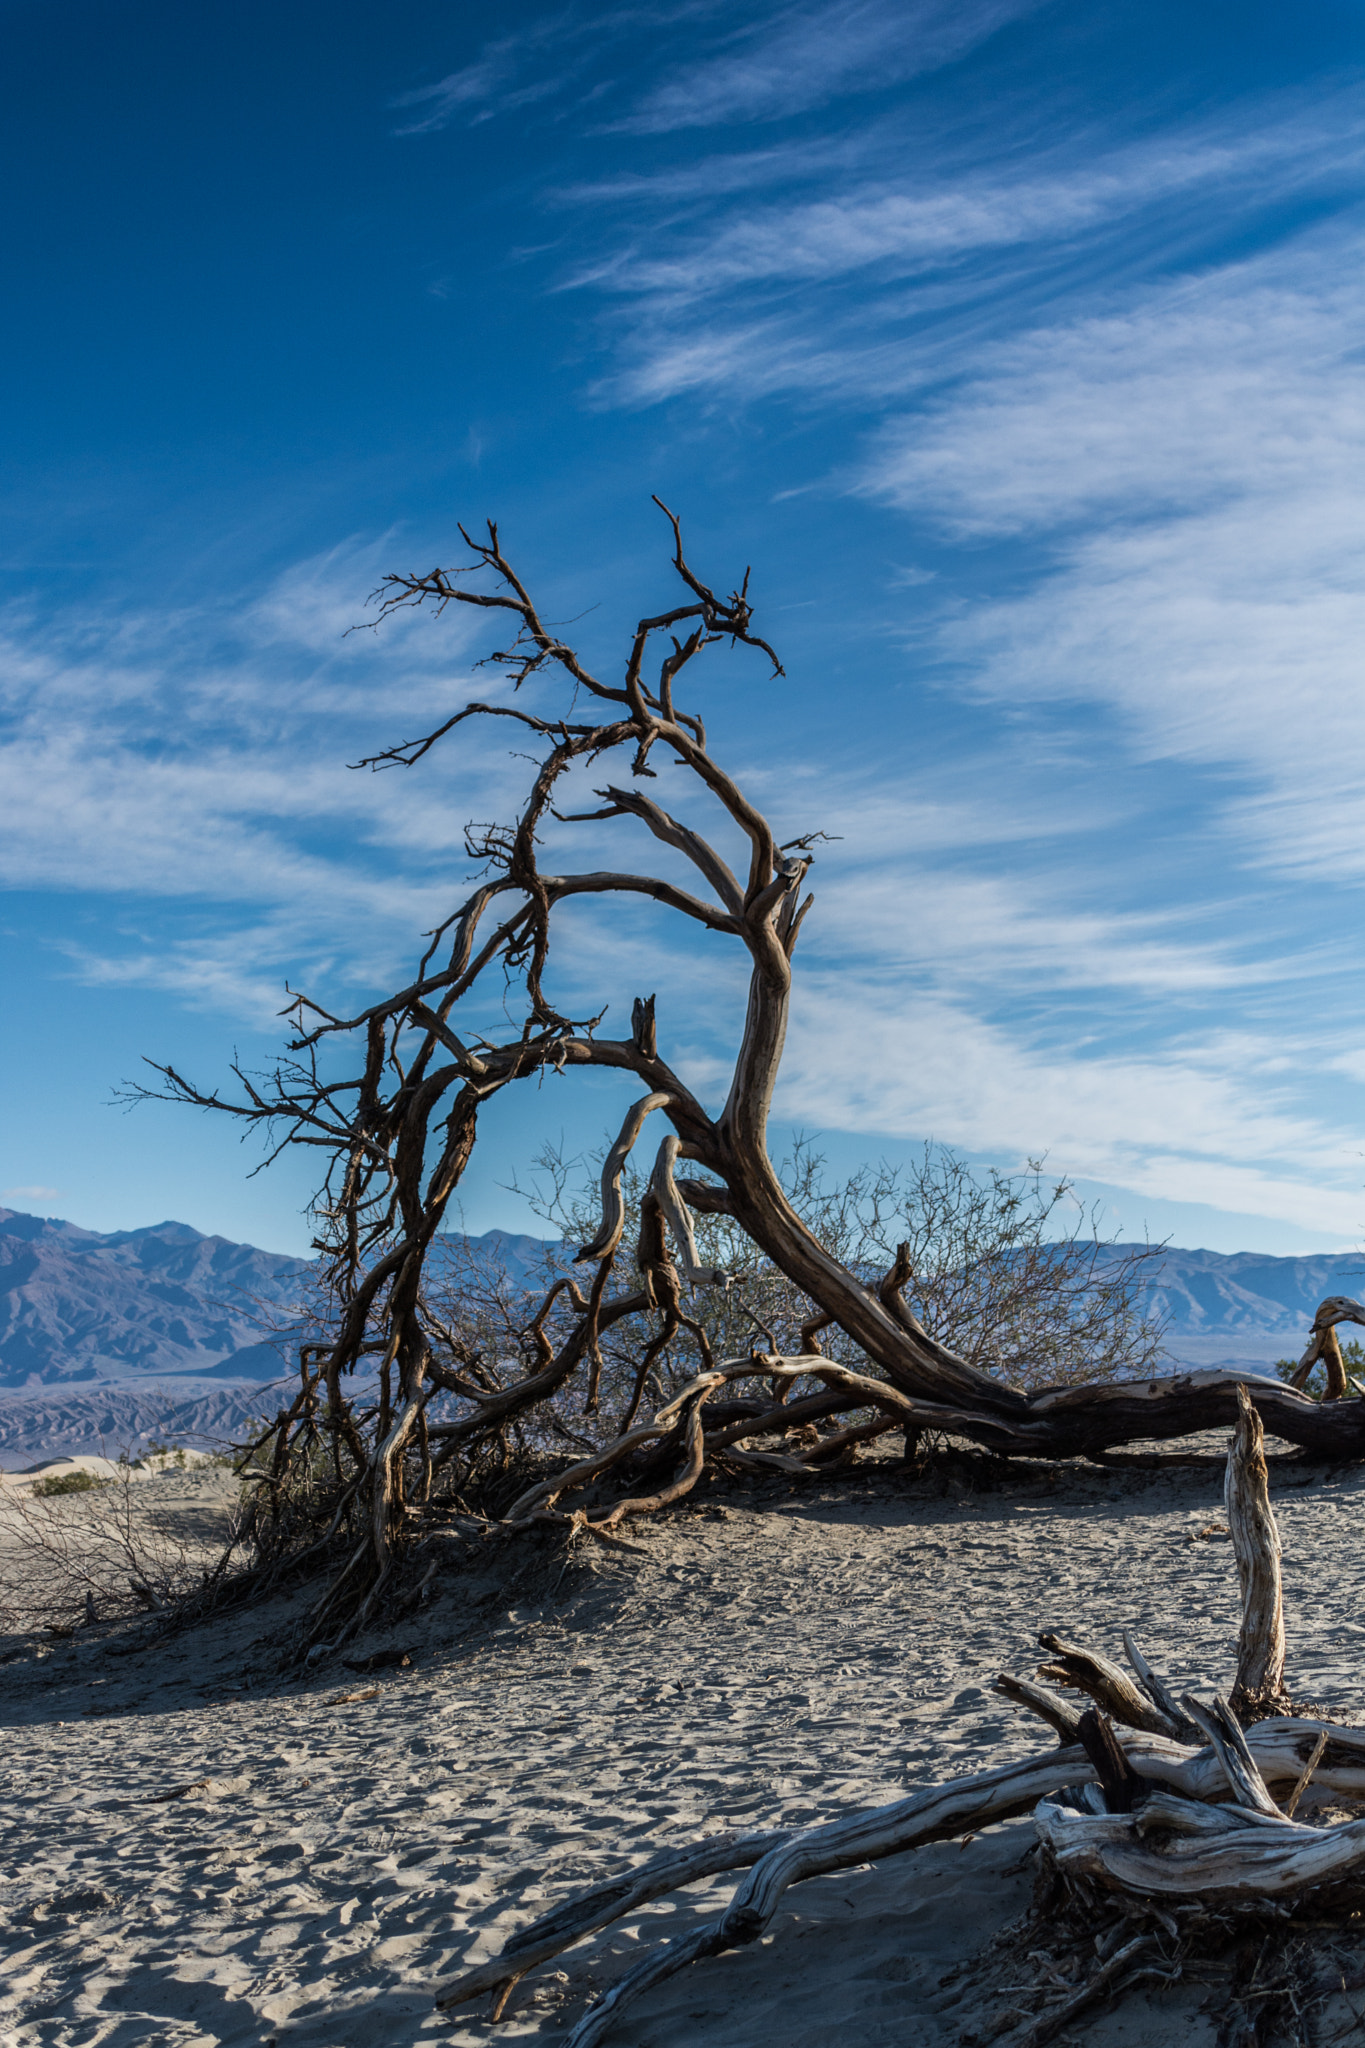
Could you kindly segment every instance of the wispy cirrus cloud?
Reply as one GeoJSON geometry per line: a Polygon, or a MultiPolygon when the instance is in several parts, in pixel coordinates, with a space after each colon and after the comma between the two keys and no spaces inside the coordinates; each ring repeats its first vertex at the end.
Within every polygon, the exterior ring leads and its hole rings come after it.
{"type": "MultiPolygon", "coordinates": [[[[798,286],[872,270],[910,279],[926,268],[1002,250],[1071,243],[1082,234],[1118,227],[1150,209],[1227,196],[1240,205],[1249,180],[1270,175],[1281,190],[1343,168],[1340,134],[1330,144],[1319,123],[1292,120],[1270,131],[1215,133],[1136,143],[1078,162],[1063,148],[1051,168],[1043,158],[969,169],[954,179],[937,174],[859,182],[855,161],[847,192],[740,211],[673,236],[674,248],[660,251],[637,244],[569,281],[677,299],[729,292],[737,281],[798,286]]],[[[736,167],[710,196],[726,198],[740,186],[736,167]]],[[[792,151],[789,175],[810,176],[799,151],[792,151]]],[[[763,158],[764,183],[776,180],[779,162],[763,158]]]]}
{"type": "Polygon", "coordinates": [[[614,132],[652,135],[778,121],[853,95],[880,92],[951,64],[1011,22],[1036,10],[1040,0],[818,0],[746,10],[742,19],[717,0],[678,0],[652,5],[592,11],[573,6],[541,17],[513,34],[487,42],[475,59],[437,81],[404,94],[396,103],[402,134],[426,133],[454,123],[477,124],[532,107],[568,101],[614,132]]]}
{"type": "Polygon", "coordinates": [[[1357,279],[1362,230],[1353,223],[1281,250],[1158,285],[981,349],[953,391],[913,416],[884,426],[863,471],[864,485],[905,507],[929,503],[964,534],[1014,534],[1114,517],[1125,523],[1309,486],[1328,495],[1358,472],[1360,436],[1365,432],[1365,369],[1358,352],[1364,293],[1357,279]]]}
{"type": "MultiPolygon", "coordinates": [[[[1042,147],[1011,138],[946,166],[885,127],[870,131],[803,172],[804,142],[790,152],[789,183],[813,187],[778,199],[740,188],[738,159],[723,158],[723,180],[707,195],[695,165],[691,192],[670,193],[667,173],[648,191],[631,182],[614,206],[605,190],[588,200],[597,217],[593,251],[557,287],[603,294],[605,329],[613,331],[612,300],[624,302],[612,365],[597,385],[605,402],[653,403],[684,396],[761,401],[784,395],[845,412],[870,411],[961,374],[992,343],[1099,306],[1130,282],[1139,294],[1167,279],[1172,247],[1197,257],[1213,219],[1246,233],[1292,206],[1334,211],[1365,164],[1359,95],[1343,89],[1310,109],[1296,97],[1095,150],[1064,135],[1042,147]]],[[[763,155],[763,187],[781,181],[782,151],[763,155]]]]}
{"type": "Polygon", "coordinates": [[[1305,1109],[1296,1086],[1301,1063],[1319,1060],[1323,1050],[1311,1037],[1297,1043],[1280,1032],[1230,1041],[1213,1028],[1136,1053],[1041,1045],[973,1005],[883,982],[840,976],[807,985],[785,1059],[779,1110],[794,1120],[866,1134],[918,1138],[929,1132],[950,1145],[1023,1159],[1047,1152],[1073,1173],[1131,1188],[1138,1193],[1293,1220],[1303,1229],[1355,1237],[1365,1224],[1358,1141],[1330,1118],[1305,1109]],[[831,1032],[847,1041],[849,1008],[857,1014],[856,1058],[830,1060],[831,1032]]]}
{"type": "MultiPolygon", "coordinates": [[[[468,868],[462,833],[470,811],[500,815],[518,778],[502,747],[472,741],[461,750],[459,796],[439,769],[413,785],[400,774],[354,773],[347,762],[437,722],[468,690],[465,622],[402,614],[379,636],[350,632],[388,548],[384,541],[339,547],[287,570],[256,595],[174,614],[68,609],[60,618],[16,609],[0,621],[0,885],[122,901],[93,937],[59,941],[74,974],[91,984],[158,987],[258,1022],[278,1012],[285,972],[325,976],[342,986],[406,960],[416,934],[443,915],[468,868]]],[[[477,694],[495,700],[503,685],[485,676],[477,694]]]]}
{"type": "Polygon", "coordinates": [[[1365,296],[1358,283],[1365,232],[1340,224],[1307,239],[982,353],[974,373],[934,405],[882,430],[863,472],[863,486],[963,537],[999,538],[1047,549],[1023,590],[942,622],[940,647],[972,689],[1013,702],[1101,704],[1121,722],[1126,747],[1145,759],[1193,764],[1224,776],[1214,813],[1246,862],[1287,872],[1365,878],[1359,811],[1365,791],[1365,699],[1361,663],[1365,605],[1358,568],[1365,531],[1365,365],[1358,350],[1365,296]]]}
{"type": "MultiPolygon", "coordinates": [[[[719,12],[714,0],[664,0],[658,5],[641,4],[595,11],[572,5],[544,14],[510,34],[489,40],[473,60],[434,81],[401,94],[393,104],[400,117],[398,134],[411,136],[435,131],[453,124],[476,125],[544,103],[578,99],[586,77],[631,34],[664,35],[677,24],[705,24],[719,12]]],[[[600,97],[600,84],[591,94],[600,97]]]]}
{"type": "Polygon", "coordinates": [[[837,0],[818,0],[818,4],[765,9],[718,39],[699,58],[681,64],[644,95],[620,124],[631,131],[657,134],[743,122],[769,122],[825,105],[849,93],[880,91],[953,62],[1008,23],[1035,10],[1038,0],[837,0]]]}

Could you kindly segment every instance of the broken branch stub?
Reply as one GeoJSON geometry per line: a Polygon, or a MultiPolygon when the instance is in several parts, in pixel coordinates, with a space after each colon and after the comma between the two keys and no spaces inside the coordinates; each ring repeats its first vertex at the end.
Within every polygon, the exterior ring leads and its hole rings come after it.
{"type": "Polygon", "coordinates": [[[1231,1704],[1241,1719],[1251,1713],[1278,1711],[1283,1701],[1285,1648],[1279,1535],[1269,1496],[1269,1477],[1264,1451],[1264,1428],[1245,1388],[1238,1386],[1238,1421],[1228,1456],[1225,1481],[1225,1503],[1239,1577],[1242,1610],[1237,1671],[1231,1694],[1231,1704]]]}

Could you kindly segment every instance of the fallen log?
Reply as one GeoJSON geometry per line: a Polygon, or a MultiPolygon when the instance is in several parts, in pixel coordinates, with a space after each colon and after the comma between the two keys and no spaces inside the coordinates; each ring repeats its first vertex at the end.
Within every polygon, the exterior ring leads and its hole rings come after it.
{"type": "MultiPolygon", "coordinates": [[[[443,1987],[435,2002],[444,2011],[488,1993],[499,2017],[515,1985],[535,1967],[673,1891],[730,1872],[745,1872],[724,1911],[679,1939],[658,1943],[581,2017],[565,2048],[599,2048],[628,2009],[660,1983],[712,1955],[754,1943],[770,1925],[789,1887],[818,1876],[898,1855],[1031,1811],[1047,1870],[1077,1911],[1098,1913],[1105,1898],[1122,1910],[1123,1942],[1105,1927],[1101,1970],[1029,2030],[1035,2048],[1086,2005],[1142,1979],[1177,1974],[1179,1965],[1160,1945],[1182,1912],[1204,1925],[1208,1917],[1288,1907],[1347,1887],[1365,1903],[1365,1819],[1318,1827],[1294,1817],[1309,1782],[1341,1795],[1365,1797],[1365,1728],[1340,1727],[1312,1716],[1266,1712],[1268,1703],[1287,1704],[1283,1690],[1284,1634],[1277,1533],[1270,1504],[1261,1428],[1249,1393],[1240,1389],[1237,1425],[1228,1455],[1226,1497],[1243,1601],[1238,1676],[1229,1696],[1176,1696],[1125,1633],[1124,1646],[1134,1678],[1104,1654],[1046,1631],[1039,1640],[1052,1659],[1040,1674],[1095,1702],[1080,1714],[1052,1687],[1001,1673],[996,1689],[1044,1721],[1061,1739],[1051,1750],[811,1828],[717,1837],[668,1853],[565,1902],[509,1939],[502,1952],[443,1987]],[[1134,1914],[1156,1931],[1131,1933],[1134,1914]]],[[[695,1386],[672,1404],[696,1418],[702,1390],[695,1386]]]]}
{"type": "MultiPolygon", "coordinates": [[[[626,2003],[701,1956],[752,1942],[766,1927],[787,1888],[804,1879],[875,1860],[937,1840],[952,1839],[995,1821],[1031,1811],[1044,1794],[1094,1775],[1079,1744],[916,1793],[889,1806],[854,1813],[822,1827],[747,1838],[719,1837],[663,1857],[611,1885],[604,1885],[548,1915],[512,1939],[502,1954],[454,1981],[437,1996],[437,2007],[444,2010],[501,1987],[507,1979],[562,1951],[586,1935],[627,1916],[643,1904],[705,1877],[748,1867],[752,1874],[736,1891],[725,1914],[698,1932],[707,1945],[674,1944],[662,1952],[663,1969],[651,1957],[627,1976],[590,2016],[620,2013],[626,2003]]],[[[575,2048],[603,2039],[603,2029],[586,2021],[570,2037],[575,2048]]]]}

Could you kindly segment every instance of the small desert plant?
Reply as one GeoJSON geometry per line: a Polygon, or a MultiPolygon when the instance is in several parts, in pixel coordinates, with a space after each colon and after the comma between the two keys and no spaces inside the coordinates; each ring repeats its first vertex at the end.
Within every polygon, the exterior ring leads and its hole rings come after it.
{"type": "Polygon", "coordinates": [[[182,1471],[188,1465],[184,1447],[173,1443],[150,1439],[142,1457],[135,1462],[145,1467],[165,1471],[169,1462],[182,1471]]]}
{"type": "Polygon", "coordinates": [[[52,1498],[87,1493],[112,1483],[81,1468],[68,1473],[51,1474],[36,1482],[31,1490],[34,1495],[43,1498],[52,1498]]]}

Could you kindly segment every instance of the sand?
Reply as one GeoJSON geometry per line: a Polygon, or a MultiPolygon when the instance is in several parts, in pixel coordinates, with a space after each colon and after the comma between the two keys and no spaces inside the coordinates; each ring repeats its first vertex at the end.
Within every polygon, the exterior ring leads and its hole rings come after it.
{"type": "MultiPolygon", "coordinates": [[[[129,1655],[122,1633],[1,1644],[0,1711],[5,1724],[0,2039],[9,2048],[206,2048],[222,2042],[341,2048],[562,2040],[585,2002],[653,1938],[688,1926],[728,1895],[729,1884],[702,1885],[579,1947],[521,1985],[500,2028],[470,2010],[435,2014],[432,1988],[575,1889],[709,1830],[816,1821],[1048,1746],[1048,1738],[988,1689],[997,1668],[1032,1669],[1035,1631],[1052,1626],[1116,1648],[1123,1623],[1185,1685],[1230,1676],[1237,1605],[1229,1543],[1192,1534],[1222,1520],[1219,1479],[1209,1473],[1019,1475],[1000,1493],[939,1492],[890,1472],[799,1492],[727,1493],[722,1482],[666,1519],[631,1529],[640,1555],[488,1551],[451,1542],[434,1602],[409,1626],[368,1638],[353,1653],[408,1648],[409,1667],[282,1680],[261,1630],[285,1626],[300,1601],[129,1655]]],[[[1032,1826],[1024,1820],[795,1889],[762,1945],[706,1963],[657,1991],[620,2022],[620,2048],[799,2048],[956,2043],[1002,2001],[976,1959],[1029,1898],[1032,1826]]],[[[1277,1468],[1272,1482],[1284,1537],[1293,1690],[1365,1723],[1365,1473],[1277,1468]]],[[[1213,2042],[1206,1987],[1184,1986],[1084,2020],[1068,2036],[1100,2044],[1213,2042]]],[[[207,1508],[208,1475],[168,1475],[162,1483],[207,1508]]]]}

